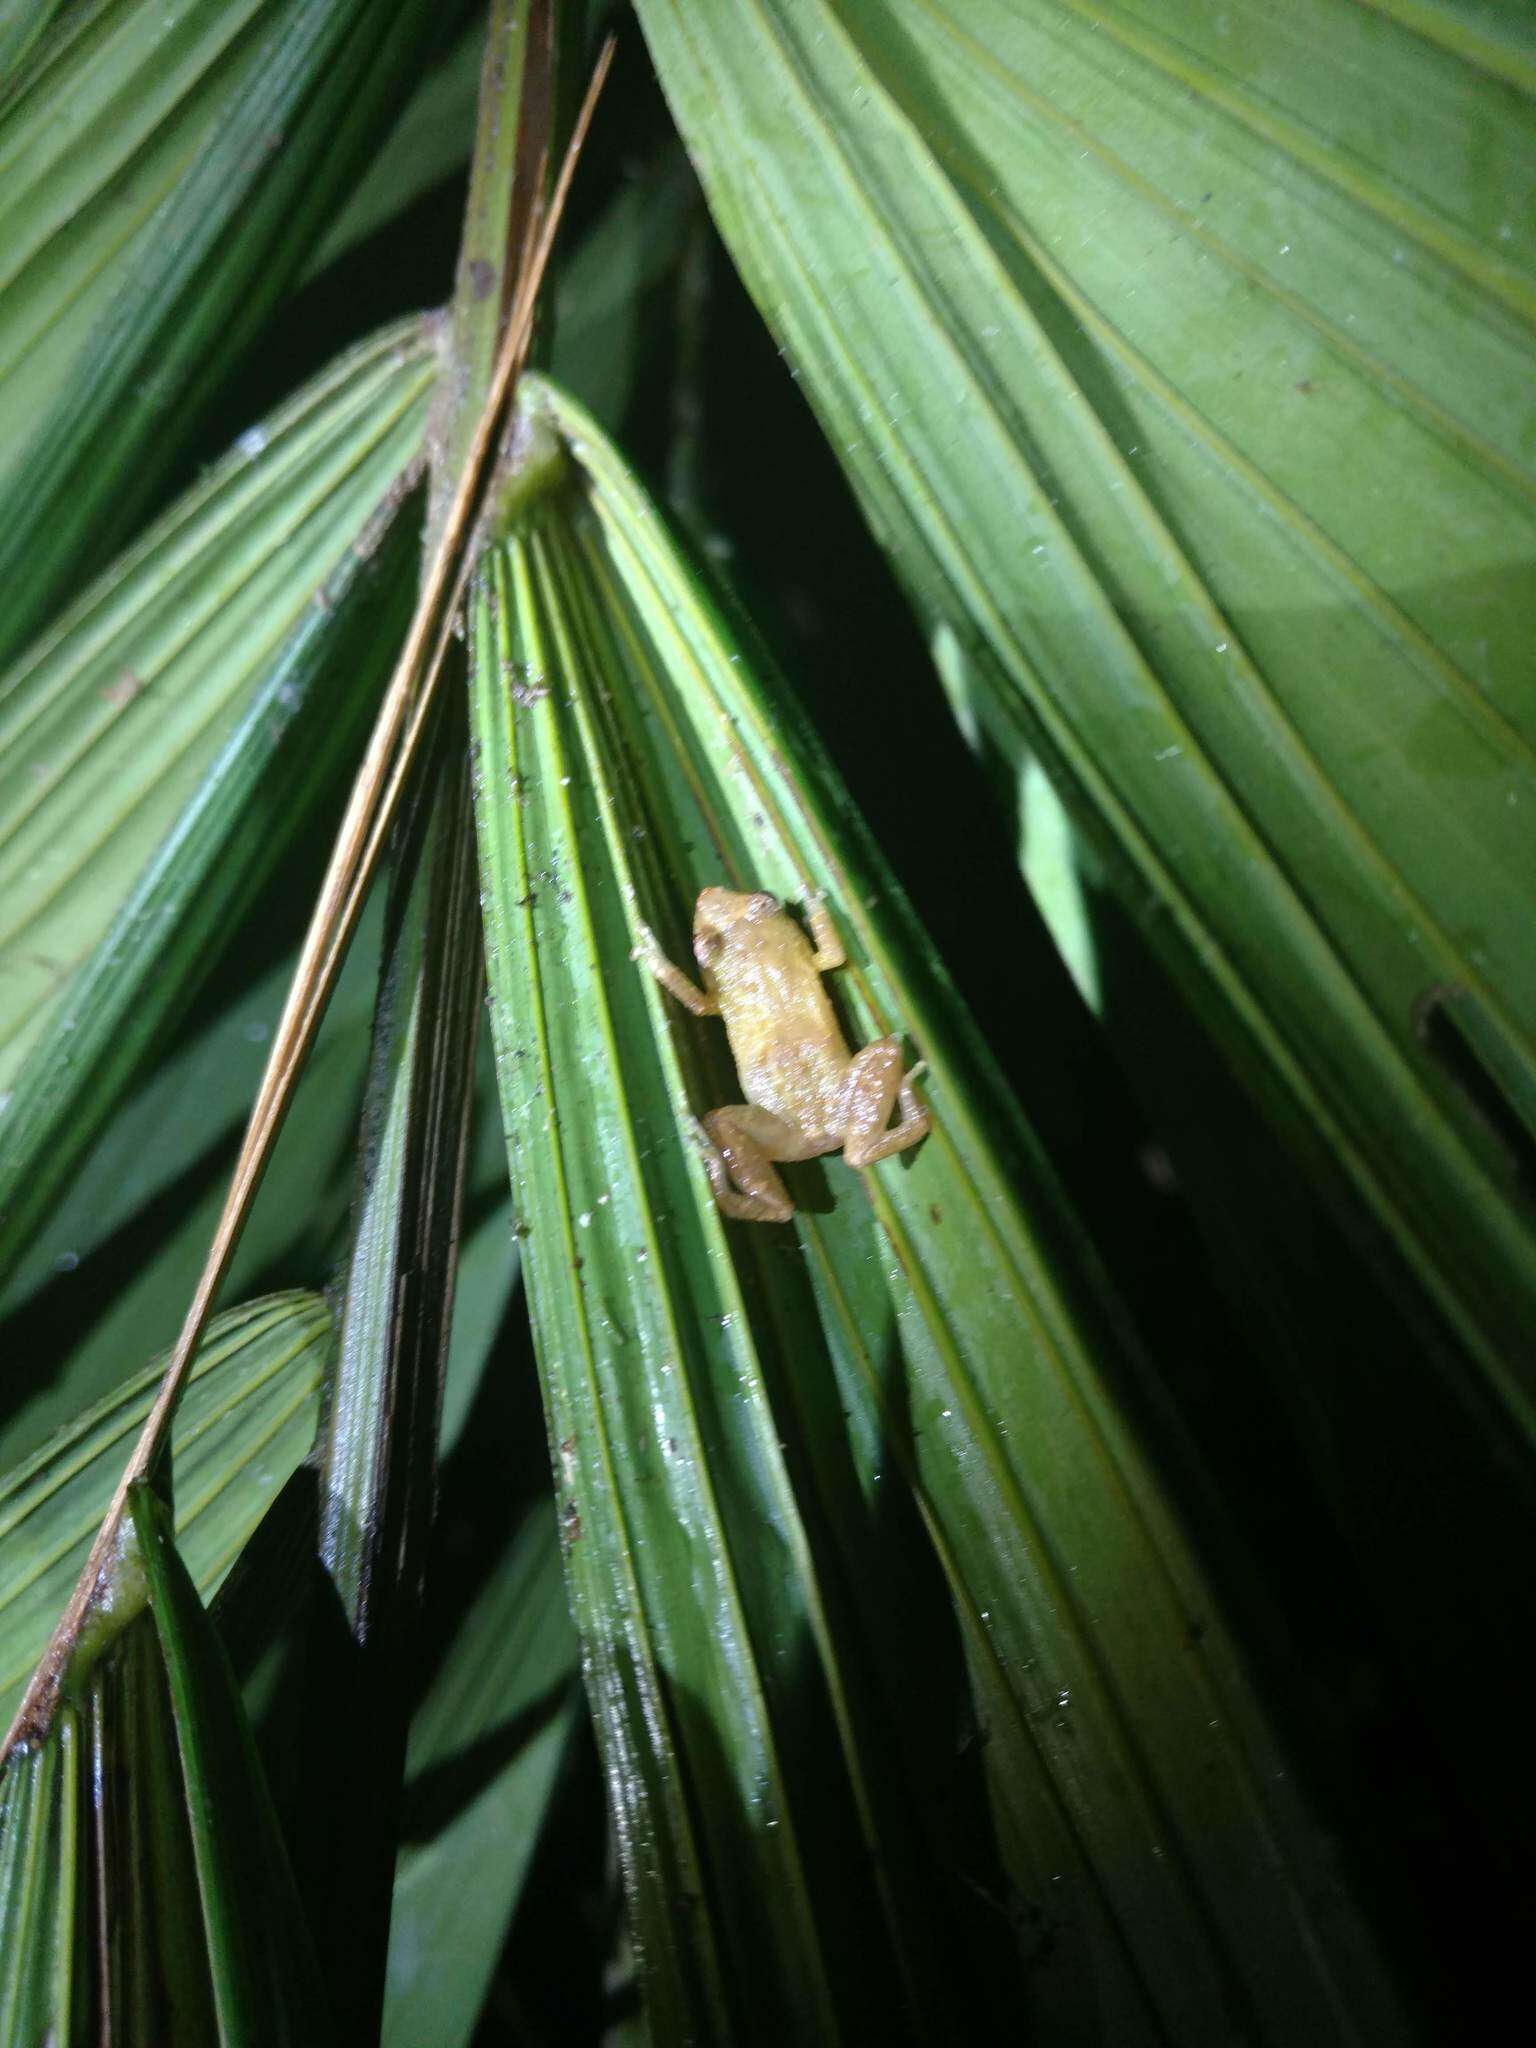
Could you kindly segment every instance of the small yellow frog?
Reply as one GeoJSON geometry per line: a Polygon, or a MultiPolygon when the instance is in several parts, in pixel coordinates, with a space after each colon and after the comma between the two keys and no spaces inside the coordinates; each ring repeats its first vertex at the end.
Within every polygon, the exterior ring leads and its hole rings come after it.
{"type": "Polygon", "coordinates": [[[707,1113],[702,1128],[704,1158],[715,1199],[727,1217],[778,1223],[791,1217],[794,1206],[772,1163],[799,1161],[841,1150],[848,1165],[861,1169],[919,1142],[930,1128],[930,1116],[918,1103],[911,1085],[922,1063],[904,1075],[899,1039],[893,1034],[851,1055],[819,976],[846,963],[846,954],[825,905],[815,900],[807,912],[815,949],[772,894],[705,887],[696,902],[693,949],[706,983],[703,992],[665,956],[647,926],[633,955],[694,1016],[722,1016],[747,1101],[707,1113]],[[896,1128],[886,1128],[898,1098],[902,1114],[896,1128]]]}

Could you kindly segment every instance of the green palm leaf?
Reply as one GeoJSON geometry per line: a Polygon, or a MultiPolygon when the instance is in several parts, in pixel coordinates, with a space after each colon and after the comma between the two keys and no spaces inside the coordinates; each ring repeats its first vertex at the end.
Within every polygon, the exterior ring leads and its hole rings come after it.
{"type": "MultiPolygon", "coordinates": [[[[198,1355],[175,1429],[178,1540],[200,1594],[212,1596],[282,1487],[313,1446],[331,1334],[331,1313],[317,1295],[277,1294],[229,1311],[214,1321],[198,1355]]],[[[0,1480],[0,1717],[8,1723],[79,1572],[159,1383],[163,1361],[143,1368],[103,1401],[86,1410],[0,1480]]]]}
{"type": "Polygon", "coordinates": [[[0,85],[4,82],[11,70],[16,67],[62,5],[62,0],[0,0],[0,85]]]}
{"type": "Polygon", "coordinates": [[[98,1591],[92,1622],[69,1673],[66,1697],[47,1735],[12,1751],[0,1775],[0,2019],[6,2041],[22,2044],[108,2038],[130,2044],[216,2044],[225,2048],[317,2042],[327,2037],[322,1992],[251,1735],[219,1641],[174,1545],[169,1511],[146,1487],[130,1488],[124,1536],[98,1591]]]}
{"type": "Polygon", "coordinates": [[[470,2039],[528,1867],[575,1719],[575,1646],[561,1583],[558,1533],[552,1508],[545,1502],[516,1531],[463,1620],[412,1722],[402,1819],[402,1846],[396,1871],[383,2030],[385,2048],[451,2048],[470,2039]]]}
{"type": "Polygon", "coordinates": [[[828,1904],[880,1918],[909,1975],[908,2012],[943,1994],[945,1964],[902,1881],[912,1824],[881,1725],[891,1700],[852,1645],[890,1625],[881,1578],[869,1517],[882,1488],[909,1489],[952,1598],[984,1725],[996,1823],[1013,1885],[1050,1928],[1051,1958],[1029,1981],[1037,2011],[1064,2027],[1098,2001],[1114,2037],[1216,2038],[1239,2021],[1263,2038],[1348,2038],[1358,2015],[1391,2029],[1314,1835],[1288,1788],[1199,1572],[1124,1421],[1113,1388],[1127,1361],[1097,1272],[1053,1180],[841,792],[751,646],[702,589],[613,451],[570,400],[539,386],[544,469],[524,472],[533,500],[487,568],[473,626],[477,799],[498,1067],[576,1611],[656,2028],[839,2034],[828,1904]],[[834,1163],[786,1230],[724,1225],[682,1127],[687,1115],[734,1096],[710,1027],[683,1021],[628,957],[645,921],[679,958],[696,889],[720,881],[801,902],[825,890],[851,954],[839,988],[856,1044],[901,1029],[925,1058],[934,1132],[916,1153],[857,1178],[834,1163]],[[841,1827],[864,1838],[880,1897],[847,1886],[841,1827]],[[843,1756],[846,1807],[830,1799],[826,1745],[843,1756]],[[558,493],[559,442],[578,474],[558,493]]]}
{"type": "Polygon", "coordinates": [[[1536,1246],[1518,1184],[1536,1101],[1531,875],[1536,872],[1536,682],[1526,593],[1536,544],[1536,417],[1529,374],[1536,267],[1530,235],[1536,47],[1513,16],[1311,0],[1297,9],[989,0],[964,10],[863,0],[695,6],[640,0],[647,38],[723,232],[911,592],[961,723],[1019,766],[1037,748],[1142,919],[1241,1068],[1321,1175],[1429,1286],[1512,1413],[1529,1427],[1536,1246]]]}
{"type": "MultiPolygon", "coordinates": [[[[177,1549],[169,1511],[146,1485],[128,1491],[132,1545],[138,1549],[148,1605],[154,1621],[174,1727],[180,1782],[176,1788],[191,1843],[211,1994],[220,2048],[257,2048],[325,2040],[324,1992],[258,1756],[224,1650],[177,1549]]],[[[163,1922],[186,1911],[185,1887],[180,1885],[143,1914],[153,1927],[154,1906],[163,1922]]],[[[154,1932],[194,1947],[196,1933],[162,1923],[154,1932]]],[[[127,1872],[118,1871],[110,1890],[120,1890],[127,1872]]]]}
{"type": "Polygon", "coordinates": [[[329,225],[332,210],[398,108],[420,53],[432,42],[437,11],[424,0],[379,9],[360,0],[197,0],[175,9],[99,0],[72,11],[0,107],[0,577],[10,594],[0,635],[0,654],[10,654],[46,618],[78,569],[100,564],[104,548],[127,531],[197,423],[200,409],[329,225]]]}
{"type": "MultiPolygon", "coordinates": [[[[331,1317],[318,1297],[287,1294],[223,1315],[206,1336],[175,1428],[184,1563],[175,1550],[169,1514],[141,1488],[66,1679],[63,1703],[46,1735],[21,1742],[0,1768],[0,2038],[21,2043],[82,2040],[92,2024],[127,2042],[315,2039],[319,2012],[289,1879],[239,1705],[197,1595],[218,1585],[314,1440],[331,1317]]],[[[7,1562],[0,1613],[0,1666],[8,1718],[83,1561],[161,1376],[157,1364],[60,1433],[0,1485],[0,1544],[7,1562]]]]}
{"type": "Polygon", "coordinates": [[[409,587],[398,572],[405,533],[385,547],[423,437],[435,358],[431,329],[411,322],[350,353],[234,451],[0,681],[0,1172],[0,1258],[10,1265],[83,1149],[136,1076],[145,1052],[193,991],[222,936],[316,806],[351,747],[400,629],[409,587]]]}

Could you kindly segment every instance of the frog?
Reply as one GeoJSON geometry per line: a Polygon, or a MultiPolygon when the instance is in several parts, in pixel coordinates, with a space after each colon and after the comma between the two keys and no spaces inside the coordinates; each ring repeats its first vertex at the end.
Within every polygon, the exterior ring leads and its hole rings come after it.
{"type": "Polygon", "coordinates": [[[847,954],[823,896],[808,895],[806,909],[810,940],[779,899],[766,891],[739,891],[712,884],[700,890],[694,911],[693,950],[705,985],[701,988],[667,957],[649,927],[642,924],[632,956],[693,1016],[722,1018],[746,1101],[708,1111],[698,1128],[699,1147],[717,1206],[733,1220],[787,1223],[795,1207],[775,1166],[840,1152],[848,1165],[860,1171],[921,1142],[932,1122],[913,1089],[924,1063],[906,1068],[899,1035],[893,1034],[851,1051],[824,987],[823,976],[847,964],[847,954]]]}

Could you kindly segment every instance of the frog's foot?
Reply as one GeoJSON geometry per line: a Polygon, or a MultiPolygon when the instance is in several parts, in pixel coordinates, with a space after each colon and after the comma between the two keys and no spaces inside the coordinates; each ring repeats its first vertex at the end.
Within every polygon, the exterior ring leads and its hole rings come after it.
{"type": "Polygon", "coordinates": [[[739,1220],[784,1222],[794,1213],[794,1206],[771,1161],[771,1155],[787,1146],[794,1150],[795,1136],[778,1116],[752,1105],[737,1105],[708,1112],[699,1131],[700,1147],[717,1205],[725,1215],[739,1220]]]}
{"type": "Polygon", "coordinates": [[[806,913],[814,944],[814,964],[818,972],[824,973],[846,965],[846,951],[831,914],[826,907],[825,891],[808,892],[806,899],[806,913]]]}
{"type": "Polygon", "coordinates": [[[893,1036],[863,1048],[850,1065],[843,1156],[847,1164],[861,1170],[919,1142],[931,1128],[931,1116],[919,1103],[911,1085],[925,1064],[920,1061],[904,1076],[899,1038],[893,1036]],[[886,1128],[899,1100],[901,1115],[896,1128],[886,1128]]]}

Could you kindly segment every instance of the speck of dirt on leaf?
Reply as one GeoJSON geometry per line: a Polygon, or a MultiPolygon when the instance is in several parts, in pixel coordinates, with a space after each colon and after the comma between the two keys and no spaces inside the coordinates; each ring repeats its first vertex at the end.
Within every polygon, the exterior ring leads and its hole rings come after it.
{"type": "Polygon", "coordinates": [[[116,710],[124,708],[142,693],[146,686],[145,681],[130,668],[124,666],[112,680],[99,691],[102,699],[116,710]]]}

